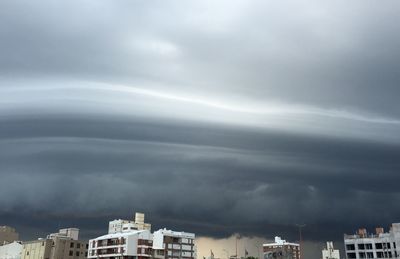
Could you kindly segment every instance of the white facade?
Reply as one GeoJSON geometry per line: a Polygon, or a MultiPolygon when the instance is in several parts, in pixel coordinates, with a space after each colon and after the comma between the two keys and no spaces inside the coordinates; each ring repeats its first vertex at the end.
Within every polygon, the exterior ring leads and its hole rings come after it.
{"type": "Polygon", "coordinates": [[[16,241],[15,242],[0,246],[0,259],[21,259],[22,247],[23,247],[21,243],[16,241]]]}
{"type": "Polygon", "coordinates": [[[152,254],[152,235],[149,230],[137,230],[135,231],[109,234],[93,239],[89,240],[89,247],[88,258],[103,258],[107,259],[112,258],[150,258],[152,254]]]}
{"type": "Polygon", "coordinates": [[[400,223],[393,223],[390,231],[385,233],[382,228],[376,228],[376,232],[373,234],[369,233],[364,229],[359,229],[358,233],[354,235],[345,235],[344,238],[345,248],[346,254],[346,258],[350,259],[367,258],[399,258],[400,254],[400,223]]]}
{"type": "Polygon", "coordinates": [[[182,258],[187,259],[192,259],[196,258],[195,234],[191,233],[183,232],[178,232],[170,230],[165,229],[161,229],[154,232],[153,235],[153,250],[155,258],[166,258],[164,259],[173,258],[178,259],[182,258]]]}
{"type": "Polygon", "coordinates": [[[322,259],[340,259],[340,254],[339,250],[335,249],[334,250],[333,242],[327,242],[327,246],[326,248],[322,250],[322,259]]]}

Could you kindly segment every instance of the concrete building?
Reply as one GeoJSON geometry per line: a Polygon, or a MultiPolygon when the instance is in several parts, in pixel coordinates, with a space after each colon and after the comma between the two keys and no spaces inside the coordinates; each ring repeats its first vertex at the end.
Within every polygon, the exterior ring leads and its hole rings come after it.
{"type": "Polygon", "coordinates": [[[291,243],[281,239],[281,238],[277,236],[274,243],[271,243],[263,244],[263,249],[264,259],[300,259],[300,248],[299,244],[295,243],[291,243]]]}
{"type": "Polygon", "coordinates": [[[113,233],[98,237],[89,241],[89,245],[88,258],[120,259],[146,259],[152,257],[152,246],[153,244],[152,235],[149,230],[134,230],[126,229],[125,231],[117,233],[113,233]]]}
{"type": "Polygon", "coordinates": [[[352,235],[344,235],[344,239],[346,255],[346,258],[350,259],[367,258],[399,258],[400,252],[400,223],[393,223],[389,232],[385,232],[383,228],[379,227],[375,229],[375,233],[368,233],[366,229],[359,229],[356,234],[352,235]]]}
{"type": "Polygon", "coordinates": [[[109,222],[109,229],[108,234],[121,233],[127,230],[146,230],[151,231],[151,224],[149,224],[144,222],[146,216],[142,213],[137,213],[135,214],[135,218],[133,221],[120,219],[114,220],[109,222]]]}
{"type": "Polygon", "coordinates": [[[19,235],[14,228],[7,226],[0,226],[0,245],[1,245],[14,242],[19,240],[19,235]]]}
{"type": "Polygon", "coordinates": [[[153,235],[153,252],[154,258],[165,259],[196,259],[195,234],[184,232],[177,232],[165,229],[161,229],[154,232],[153,235]]]}
{"type": "Polygon", "coordinates": [[[339,250],[335,249],[334,250],[333,242],[327,242],[327,246],[326,248],[322,250],[322,259],[340,259],[340,254],[339,250]]]}
{"type": "Polygon", "coordinates": [[[21,259],[22,247],[22,246],[21,242],[17,241],[14,241],[14,242],[0,246],[0,259],[21,259]]]}
{"type": "Polygon", "coordinates": [[[87,242],[78,240],[79,233],[79,229],[73,228],[66,229],[62,229],[57,233],[53,233],[48,235],[46,239],[40,239],[23,243],[21,259],[82,259],[87,258],[87,252],[88,244],[87,242]]]}

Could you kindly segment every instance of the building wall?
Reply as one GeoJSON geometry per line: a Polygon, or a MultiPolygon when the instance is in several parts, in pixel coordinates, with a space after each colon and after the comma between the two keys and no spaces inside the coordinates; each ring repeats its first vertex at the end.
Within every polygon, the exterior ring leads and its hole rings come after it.
{"type": "Polygon", "coordinates": [[[372,234],[367,233],[365,229],[360,229],[356,235],[345,235],[344,238],[345,248],[346,254],[346,258],[352,259],[365,258],[399,258],[400,254],[400,223],[393,223],[392,227],[390,232],[384,233],[382,228],[377,228],[376,233],[372,234]]]}
{"type": "Polygon", "coordinates": [[[195,234],[191,233],[183,232],[177,232],[165,229],[161,229],[153,233],[153,249],[154,257],[158,258],[173,259],[181,258],[186,259],[192,259],[196,258],[195,238],[195,234]]]}
{"type": "Polygon", "coordinates": [[[7,226],[0,226],[0,245],[2,245],[5,243],[11,243],[19,240],[19,235],[15,230],[14,228],[7,226]]]}
{"type": "Polygon", "coordinates": [[[150,258],[152,254],[152,234],[147,230],[140,231],[133,231],[129,232],[117,233],[105,235],[89,241],[89,249],[88,258],[98,258],[97,256],[101,254],[101,258],[107,259],[108,258],[113,258],[117,256],[124,256],[124,258],[130,258],[136,257],[137,259],[144,258],[150,258]]]}
{"type": "Polygon", "coordinates": [[[55,237],[52,239],[46,239],[27,242],[23,244],[22,254],[21,259],[82,259],[87,258],[87,242],[80,241],[74,240],[67,238],[61,238],[55,237]]]}
{"type": "Polygon", "coordinates": [[[52,240],[45,239],[43,240],[39,240],[27,242],[23,244],[21,259],[51,259],[50,256],[51,256],[52,240]]]}
{"type": "Polygon", "coordinates": [[[339,250],[334,249],[333,244],[333,242],[327,242],[327,248],[323,250],[322,251],[322,259],[340,259],[340,254],[339,250]]]}
{"type": "Polygon", "coordinates": [[[15,242],[1,246],[0,247],[0,259],[21,259],[22,247],[24,246],[18,242],[15,242]]]}
{"type": "Polygon", "coordinates": [[[53,238],[54,246],[52,249],[51,256],[52,259],[82,259],[87,258],[87,242],[86,242],[75,240],[59,238],[53,238]]]}

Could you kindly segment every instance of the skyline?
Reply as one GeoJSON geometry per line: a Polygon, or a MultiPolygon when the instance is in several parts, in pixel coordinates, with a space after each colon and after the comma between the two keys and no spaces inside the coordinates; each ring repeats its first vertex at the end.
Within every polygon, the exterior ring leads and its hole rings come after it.
{"type": "Polygon", "coordinates": [[[298,235],[296,224],[305,224],[304,237],[311,248],[327,241],[342,241],[343,234],[364,227],[370,229],[400,221],[400,192],[397,184],[400,179],[400,38],[398,31],[400,3],[396,1],[375,2],[371,1],[248,1],[79,1],[57,2],[45,0],[36,1],[0,1],[0,170],[0,225],[9,225],[22,230],[20,235],[29,238],[35,233],[50,233],[61,226],[79,226],[84,237],[97,236],[104,228],[103,223],[115,218],[129,217],[135,210],[144,212],[155,226],[168,226],[172,229],[190,231],[203,238],[222,240],[234,234],[270,240],[276,235],[295,241],[298,235]]]}

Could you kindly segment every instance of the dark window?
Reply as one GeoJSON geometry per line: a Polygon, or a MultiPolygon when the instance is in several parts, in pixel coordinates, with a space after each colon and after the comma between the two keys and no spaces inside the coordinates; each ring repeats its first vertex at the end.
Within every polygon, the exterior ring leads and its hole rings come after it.
{"type": "Polygon", "coordinates": [[[377,252],[377,258],[385,258],[383,256],[383,252],[377,252]]]}
{"type": "Polygon", "coordinates": [[[346,244],[346,249],[349,250],[355,250],[355,245],[353,244],[348,244],[347,246],[346,244]]]}
{"type": "Polygon", "coordinates": [[[73,256],[73,251],[71,249],[69,252],[69,256],[73,256]]]}
{"type": "Polygon", "coordinates": [[[70,248],[73,248],[74,247],[74,243],[72,241],[70,244],[70,248]]]}
{"type": "Polygon", "coordinates": [[[90,244],[86,244],[86,249],[88,249],[89,245],[90,244]]]}
{"type": "Polygon", "coordinates": [[[374,256],[373,257],[373,252],[367,252],[367,258],[373,258],[374,256]]]}
{"type": "Polygon", "coordinates": [[[79,249],[81,245],[80,243],[77,243],[77,248],[79,249]]]}
{"type": "Polygon", "coordinates": [[[382,249],[383,248],[382,243],[376,243],[375,245],[376,249],[382,249]]]}
{"type": "Polygon", "coordinates": [[[359,258],[366,258],[366,254],[362,252],[360,253],[359,254],[359,258]]]}
{"type": "Polygon", "coordinates": [[[365,249],[365,245],[363,244],[358,244],[358,249],[360,250],[364,250],[365,249]]]}
{"type": "Polygon", "coordinates": [[[371,243],[370,243],[366,244],[365,245],[365,249],[371,250],[372,248],[373,250],[372,245],[371,243]]]}
{"type": "Polygon", "coordinates": [[[76,251],[76,256],[80,257],[78,256],[80,255],[79,251],[76,251]]]}
{"type": "Polygon", "coordinates": [[[356,253],[347,253],[347,257],[350,259],[351,257],[351,259],[356,258],[356,253]]]}

